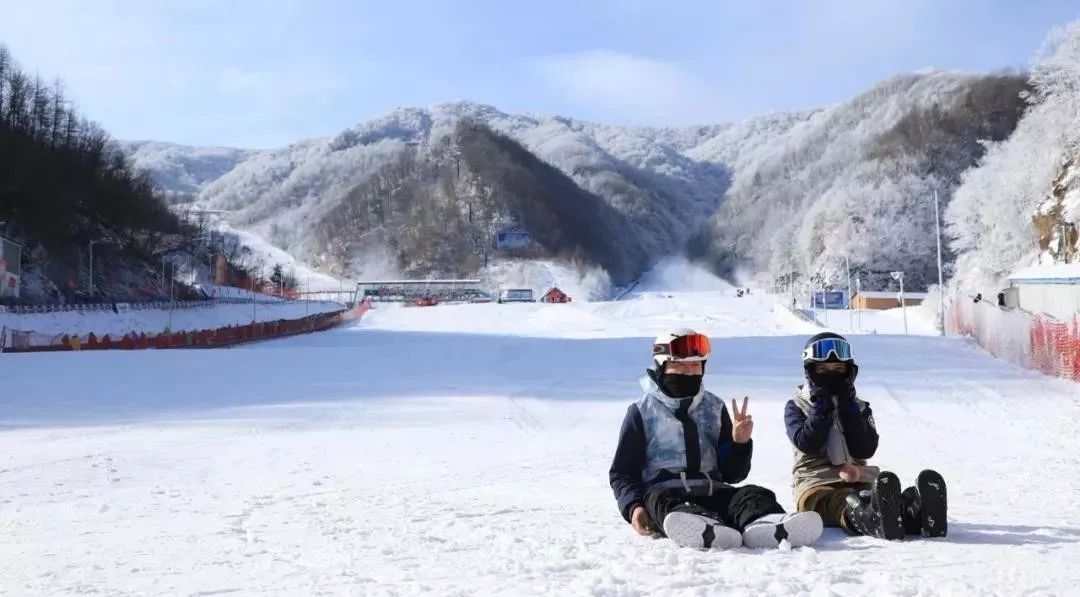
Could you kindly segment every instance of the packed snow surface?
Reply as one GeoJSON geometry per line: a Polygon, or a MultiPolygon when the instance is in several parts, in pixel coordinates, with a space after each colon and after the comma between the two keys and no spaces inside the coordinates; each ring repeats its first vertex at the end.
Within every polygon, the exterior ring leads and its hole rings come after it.
{"type": "Polygon", "coordinates": [[[1,355],[0,467],[0,594],[218,595],[764,595],[1067,595],[1080,586],[1080,526],[1077,517],[1080,404],[1076,386],[999,362],[959,339],[881,334],[852,337],[860,365],[859,392],[872,404],[882,441],[874,461],[910,483],[922,467],[935,466],[950,482],[949,538],[888,543],[828,530],[816,546],[791,550],[701,552],[638,536],[620,518],[606,478],[625,407],[640,396],[636,381],[648,364],[652,334],[673,324],[699,327],[715,337],[706,385],[725,399],[748,395],[755,420],[753,469],[749,481],[768,486],[789,509],[791,450],[783,428],[783,406],[801,377],[800,348],[815,327],[759,295],[737,298],[731,290],[715,284],[706,290],[648,287],[618,303],[378,307],[352,327],[225,350],[1,355]]]}
{"type": "Polygon", "coordinates": [[[929,306],[920,305],[884,310],[862,309],[831,309],[801,310],[805,317],[828,329],[844,334],[876,334],[880,333],[901,334],[905,333],[905,316],[907,324],[907,333],[914,335],[940,335],[940,331],[936,326],[937,311],[931,308],[937,304],[929,306]]]}

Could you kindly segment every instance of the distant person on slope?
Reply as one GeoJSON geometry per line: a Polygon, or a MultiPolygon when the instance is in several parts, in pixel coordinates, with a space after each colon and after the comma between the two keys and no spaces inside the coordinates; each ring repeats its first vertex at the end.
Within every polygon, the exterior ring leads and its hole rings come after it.
{"type": "Polygon", "coordinates": [[[916,486],[900,491],[900,481],[895,474],[866,464],[877,450],[879,438],[869,403],[858,398],[854,385],[859,370],[847,340],[838,334],[827,332],[812,336],[804,346],[803,361],[806,383],[798,387],[794,398],[787,403],[785,411],[787,434],[794,447],[793,483],[797,511],[819,513],[826,526],[843,528],[847,533],[889,539],[901,539],[907,534],[935,537],[946,536],[946,483],[936,471],[924,470],[919,474],[916,486]]]}
{"type": "Polygon", "coordinates": [[[686,328],[658,335],[653,346],[654,368],[641,380],[645,395],[628,408],[620,433],[617,450],[609,472],[609,480],[624,519],[641,535],[663,534],[681,546],[697,548],[776,547],[785,539],[793,546],[811,545],[822,533],[822,522],[818,513],[786,514],[771,491],[754,485],[730,486],[747,478],[751,466],[753,421],[748,411],[748,398],[744,398],[741,409],[732,401],[733,420],[723,401],[702,387],[703,370],[710,351],[709,338],[686,328]]]}

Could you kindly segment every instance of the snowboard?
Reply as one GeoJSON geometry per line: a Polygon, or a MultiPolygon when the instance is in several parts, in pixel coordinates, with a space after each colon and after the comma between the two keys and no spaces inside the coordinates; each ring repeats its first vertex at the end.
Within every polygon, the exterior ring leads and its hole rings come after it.
{"type": "Polygon", "coordinates": [[[879,527],[876,534],[880,538],[891,540],[903,539],[906,534],[903,523],[902,514],[902,493],[898,477],[893,472],[883,471],[878,474],[873,483],[871,490],[871,506],[879,516],[879,527]]]}
{"type": "Polygon", "coordinates": [[[924,470],[918,476],[916,485],[919,492],[921,505],[921,536],[926,537],[944,537],[947,533],[947,491],[946,484],[943,478],[938,472],[931,470],[924,470]]]}

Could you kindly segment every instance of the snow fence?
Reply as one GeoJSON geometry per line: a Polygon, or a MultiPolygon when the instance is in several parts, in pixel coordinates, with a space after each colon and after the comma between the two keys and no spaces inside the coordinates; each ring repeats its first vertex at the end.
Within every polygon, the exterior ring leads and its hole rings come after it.
{"type": "Polygon", "coordinates": [[[369,300],[353,308],[315,314],[296,319],[283,319],[225,326],[209,329],[159,333],[131,332],[113,338],[108,334],[49,334],[31,331],[0,329],[0,352],[47,352],[56,351],[162,349],[195,348],[220,348],[248,342],[271,339],[328,330],[345,322],[359,318],[372,307],[369,300]]]}
{"type": "Polygon", "coordinates": [[[180,300],[170,301],[166,300],[134,302],[85,303],[40,305],[16,305],[0,307],[0,312],[15,314],[30,314],[73,313],[118,312],[165,310],[179,310],[204,308],[208,306],[225,304],[240,305],[250,305],[254,302],[259,305],[277,305],[287,302],[283,299],[268,296],[258,300],[234,298],[218,298],[195,300],[180,300]]]}
{"type": "Polygon", "coordinates": [[[1016,309],[1003,308],[983,300],[977,301],[968,297],[958,297],[951,301],[948,320],[949,334],[969,336],[993,356],[1027,368],[1034,369],[1049,375],[1080,381],[1080,319],[1074,316],[1073,321],[1062,321],[1043,314],[1038,314],[1016,309]]]}

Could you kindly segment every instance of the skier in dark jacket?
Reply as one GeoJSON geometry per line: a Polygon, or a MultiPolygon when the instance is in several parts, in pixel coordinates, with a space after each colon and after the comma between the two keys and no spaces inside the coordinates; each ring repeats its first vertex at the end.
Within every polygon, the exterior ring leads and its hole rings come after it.
{"type": "Polygon", "coordinates": [[[707,337],[692,330],[680,329],[657,336],[653,348],[655,366],[642,381],[644,396],[628,408],[620,434],[617,450],[609,472],[609,480],[623,517],[640,535],[664,534],[679,545],[698,548],[777,547],[785,538],[792,547],[816,542],[823,529],[818,513],[786,514],[771,491],[755,485],[732,486],[748,476],[753,448],[752,439],[753,421],[748,412],[748,398],[744,398],[741,410],[733,399],[731,417],[723,401],[702,387],[703,370],[711,348],[707,337]]]}
{"type": "Polygon", "coordinates": [[[827,526],[842,528],[849,533],[899,540],[906,534],[921,534],[925,536],[944,536],[947,532],[945,482],[937,472],[926,470],[919,474],[917,485],[900,492],[900,482],[895,474],[866,464],[877,450],[879,438],[870,405],[858,397],[854,385],[858,373],[849,342],[838,334],[827,332],[812,336],[804,346],[803,363],[807,383],[798,387],[785,409],[787,435],[794,448],[793,484],[797,511],[818,512],[827,526]]]}

